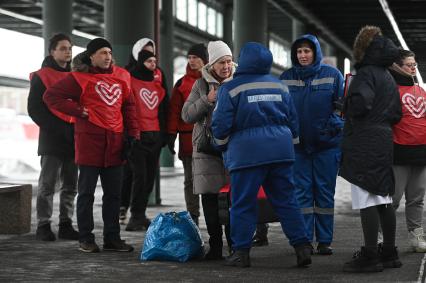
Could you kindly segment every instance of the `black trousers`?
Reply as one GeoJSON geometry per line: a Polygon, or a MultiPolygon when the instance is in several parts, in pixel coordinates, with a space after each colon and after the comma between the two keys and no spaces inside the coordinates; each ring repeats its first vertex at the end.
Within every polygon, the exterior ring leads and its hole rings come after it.
{"type": "Polygon", "coordinates": [[[132,186],[130,204],[131,217],[142,218],[147,217],[145,215],[149,197],[153,189],[159,163],[159,158],[161,150],[161,141],[153,143],[147,143],[141,140],[135,144],[132,150],[129,162],[131,167],[133,179],[132,186]]]}
{"type": "Polygon", "coordinates": [[[122,183],[121,202],[120,207],[123,207],[127,209],[129,208],[131,195],[132,188],[133,176],[132,170],[129,162],[127,162],[123,167],[123,179],[122,183]]]}
{"type": "Polygon", "coordinates": [[[104,240],[111,241],[120,240],[119,212],[122,180],[122,166],[115,166],[106,168],[90,166],[84,166],[80,165],[79,169],[77,207],[77,220],[79,232],[79,238],[80,242],[93,242],[95,238],[92,232],[94,228],[93,211],[94,196],[98,179],[100,177],[103,192],[102,203],[102,216],[104,224],[103,234],[104,240]]]}
{"type": "MultiPolygon", "coordinates": [[[[222,225],[219,220],[218,194],[202,194],[201,196],[204,215],[208,233],[210,238],[209,239],[209,244],[211,249],[221,249],[223,246],[222,233],[223,235],[222,225]]],[[[225,225],[225,235],[228,243],[228,247],[232,248],[232,244],[230,234],[230,224],[225,225]]]]}

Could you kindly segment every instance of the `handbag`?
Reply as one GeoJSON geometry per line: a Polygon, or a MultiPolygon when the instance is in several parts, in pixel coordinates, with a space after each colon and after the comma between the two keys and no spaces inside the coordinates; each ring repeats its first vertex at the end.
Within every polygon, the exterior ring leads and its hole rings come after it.
{"type": "Polygon", "coordinates": [[[197,152],[199,152],[215,156],[221,157],[222,155],[221,151],[218,150],[213,146],[212,141],[213,138],[210,127],[207,124],[207,117],[206,117],[202,125],[202,129],[199,138],[197,142],[197,152]]]}

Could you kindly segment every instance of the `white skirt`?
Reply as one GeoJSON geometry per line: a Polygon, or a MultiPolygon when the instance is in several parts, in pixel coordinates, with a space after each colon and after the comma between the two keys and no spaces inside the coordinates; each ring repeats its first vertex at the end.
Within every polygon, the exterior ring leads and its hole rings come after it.
{"type": "Polygon", "coordinates": [[[382,196],[373,194],[353,184],[351,184],[352,202],[352,209],[363,209],[368,207],[380,205],[385,204],[391,204],[392,200],[391,196],[382,196]]]}

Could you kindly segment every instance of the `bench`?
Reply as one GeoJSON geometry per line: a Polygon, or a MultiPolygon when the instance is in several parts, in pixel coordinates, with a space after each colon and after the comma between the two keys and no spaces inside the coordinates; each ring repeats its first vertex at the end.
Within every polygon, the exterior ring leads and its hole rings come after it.
{"type": "Polygon", "coordinates": [[[0,234],[18,234],[29,233],[31,228],[31,210],[32,190],[32,186],[28,184],[21,185],[17,184],[0,183],[0,234]]]}

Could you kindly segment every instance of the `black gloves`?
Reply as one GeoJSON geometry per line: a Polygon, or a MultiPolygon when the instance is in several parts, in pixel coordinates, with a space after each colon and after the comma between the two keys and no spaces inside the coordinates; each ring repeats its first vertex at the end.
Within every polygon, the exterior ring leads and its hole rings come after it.
{"type": "Polygon", "coordinates": [[[169,149],[172,154],[176,154],[176,153],[174,149],[175,141],[177,137],[177,134],[168,134],[168,138],[167,145],[169,149]]]}

